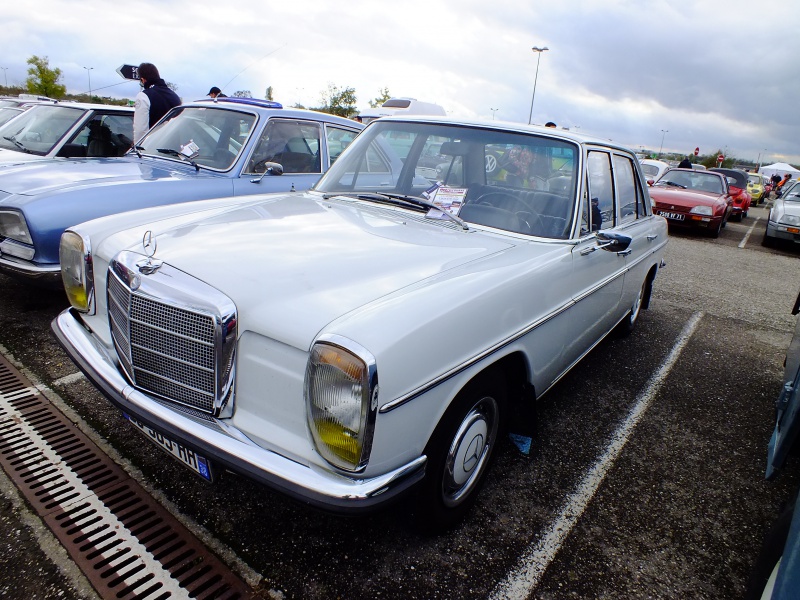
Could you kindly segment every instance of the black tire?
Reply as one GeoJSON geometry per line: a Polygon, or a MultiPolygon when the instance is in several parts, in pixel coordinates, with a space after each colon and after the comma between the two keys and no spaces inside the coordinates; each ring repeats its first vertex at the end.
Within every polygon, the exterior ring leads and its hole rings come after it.
{"type": "Polygon", "coordinates": [[[782,556],[791,525],[794,510],[795,502],[791,501],[771,527],[765,539],[748,580],[747,591],[745,595],[745,600],[756,600],[761,598],[768,580],[779,560],[782,556]]]}
{"type": "Polygon", "coordinates": [[[713,238],[718,238],[721,232],[722,228],[724,228],[726,223],[724,219],[718,224],[718,225],[715,229],[709,230],[710,236],[713,238]]]}
{"type": "Polygon", "coordinates": [[[774,248],[776,245],[776,240],[765,233],[762,239],[762,246],[769,248],[774,248]]]}
{"type": "Polygon", "coordinates": [[[492,371],[480,375],[463,389],[442,418],[425,450],[428,460],[425,477],[418,491],[416,511],[417,524],[424,533],[438,533],[451,528],[460,523],[475,501],[489,468],[501,432],[507,404],[507,395],[505,379],[501,371],[492,371]]]}
{"type": "Polygon", "coordinates": [[[640,314],[641,310],[649,305],[650,298],[652,291],[652,278],[648,275],[643,283],[638,295],[625,318],[621,321],[617,327],[617,333],[623,337],[629,335],[634,330],[640,314]]]}

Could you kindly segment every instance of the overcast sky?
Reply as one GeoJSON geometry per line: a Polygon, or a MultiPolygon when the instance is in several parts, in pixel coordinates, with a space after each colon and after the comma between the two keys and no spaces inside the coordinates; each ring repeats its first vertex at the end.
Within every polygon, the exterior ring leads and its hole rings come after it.
{"type": "Polygon", "coordinates": [[[720,150],[742,159],[800,164],[800,68],[800,3],[795,0],[689,0],[682,2],[655,0],[406,0],[397,3],[372,0],[291,0],[282,3],[245,0],[142,0],[113,3],[103,0],[6,0],[0,8],[3,30],[2,75],[11,84],[23,84],[30,55],[48,56],[51,67],[60,68],[69,93],[92,90],[102,95],[134,98],[139,84],[123,81],[115,71],[121,65],[152,61],[185,101],[203,97],[214,84],[230,95],[243,89],[262,99],[271,85],[277,102],[318,106],[329,84],[355,88],[361,109],[385,87],[393,94],[441,104],[451,116],[529,122],[537,62],[532,46],[550,48],[541,54],[531,121],[539,124],[549,121],[640,149],[688,153],[698,146],[702,155],[720,150]]]}

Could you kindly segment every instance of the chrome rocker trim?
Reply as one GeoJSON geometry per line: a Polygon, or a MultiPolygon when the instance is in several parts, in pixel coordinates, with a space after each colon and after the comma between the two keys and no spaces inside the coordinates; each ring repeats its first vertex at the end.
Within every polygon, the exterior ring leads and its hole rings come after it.
{"type": "Polygon", "coordinates": [[[330,511],[342,513],[364,512],[382,505],[403,493],[424,477],[426,457],[422,456],[407,464],[386,474],[366,479],[354,479],[301,464],[256,445],[240,432],[223,421],[211,418],[211,427],[168,407],[133,388],[117,369],[114,360],[90,334],[72,309],[66,309],[53,321],[51,327],[58,341],[84,374],[115,406],[134,416],[209,459],[216,464],[249,477],[299,500],[330,511]]]}

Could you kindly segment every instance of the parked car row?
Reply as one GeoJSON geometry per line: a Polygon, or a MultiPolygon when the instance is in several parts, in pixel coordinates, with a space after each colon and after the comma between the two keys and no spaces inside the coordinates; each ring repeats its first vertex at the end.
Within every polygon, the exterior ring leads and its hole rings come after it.
{"type": "MultiPolygon", "coordinates": [[[[64,229],[80,222],[133,209],[212,198],[309,189],[364,126],[348,119],[311,111],[288,110],[268,101],[235,99],[186,103],[170,111],[139,143],[136,149],[118,158],[73,158],[67,161],[41,160],[25,165],[7,165],[0,170],[0,272],[31,283],[60,288],[59,241],[64,229]]],[[[52,155],[58,146],[61,157],[69,147],[81,151],[66,153],[71,156],[94,155],[94,125],[115,140],[106,156],[130,150],[132,131],[132,109],[109,108],[101,110],[83,105],[37,105],[7,127],[0,130],[6,144],[52,155]],[[57,132],[52,136],[38,135],[46,130],[57,132]],[[52,139],[73,141],[53,144],[52,139]]],[[[21,154],[9,149],[8,154],[21,154]]]]}

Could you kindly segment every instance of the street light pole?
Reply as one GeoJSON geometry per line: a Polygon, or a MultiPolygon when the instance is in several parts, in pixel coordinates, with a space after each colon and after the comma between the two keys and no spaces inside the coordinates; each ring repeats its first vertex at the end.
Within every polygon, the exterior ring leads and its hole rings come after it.
{"type": "Polygon", "coordinates": [[[666,133],[668,133],[668,130],[661,130],[662,132],[662,138],[661,145],[658,156],[660,160],[663,148],[664,140],[666,133]]]}
{"type": "Polygon", "coordinates": [[[93,68],[94,67],[82,67],[87,70],[87,73],[89,85],[89,99],[91,102],[92,94],[91,81],[90,72],[93,68]]]}
{"type": "Polygon", "coordinates": [[[760,157],[762,152],[764,152],[765,153],[767,149],[763,149],[763,150],[759,152],[757,159],[756,169],[756,173],[760,171],[760,157]]]}
{"type": "Polygon", "coordinates": [[[496,108],[490,108],[490,109],[492,112],[492,120],[495,120],[495,114],[498,109],[496,108]]]}
{"type": "Polygon", "coordinates": [[[532,114],[535,96],[536,86],[538,78],[538,74],[540,59],[542,53],[550,49],[547,47],[532,47],[532,51],[537,54],[537,64],[535,77],[530,111],[528,124],[531,124],[532,118],[532,114]]]}

